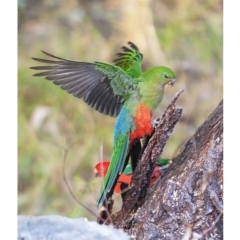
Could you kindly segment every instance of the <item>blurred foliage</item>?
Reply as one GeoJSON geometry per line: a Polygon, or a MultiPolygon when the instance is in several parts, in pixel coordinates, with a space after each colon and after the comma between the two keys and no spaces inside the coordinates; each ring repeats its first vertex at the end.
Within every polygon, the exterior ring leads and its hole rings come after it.
{"type": "MultiPolygon", "coordinates": [[[[214,109],[222,98],[222,50],[223,40],[222,17],[222,1],[218,0],[193,1],[187,0],[142,0],[120,1],[106,0],[100,1],[92,0],[70,1],[57,0],[18,0],[18,149],[18,197],[19,214],[39,215],[48,214],[60,214],[74,217],[83,216],[94,219],[92,215],[73,200],[68,191],[62,177],[62,167],[63,149],[69,149],[65,169],[69,184],[77,198],[95,212],[95,202],[102,179],[95,179],[93,171],[95,164],[102,159],[109,159],[111,155],[113,131],[115,119],[100,114],[89,107],[80,100],[69,95],[58,87],[43,79],[32,77],[33,71],[28,68],[37,64],[30,57],[42,57],[41,49],[61,57],[86,61],[98,61],[111,62],[119,48],[130,40],[137,44],[144,55],[143,69],[159,65],[166,65],[175,70],[177,75],[177,82],[173,88],[166,87],[164,99],[154,116],[161,116],[169,102],[177,91],[185,89],[177,104],[183,108],[183,114],[168,142],[163,153],[163,157],[171,158],[176,154],[180,147],[197,129],[214,109]]],[[[116,200],[120,201],[120,197],[116,195],[116,200]]]]}

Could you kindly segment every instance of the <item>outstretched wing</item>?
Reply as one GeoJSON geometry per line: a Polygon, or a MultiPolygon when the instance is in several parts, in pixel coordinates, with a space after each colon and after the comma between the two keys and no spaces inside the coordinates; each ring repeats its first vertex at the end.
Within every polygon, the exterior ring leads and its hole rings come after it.
{"type": "Polygon", "coordinates": [[[120,67],[130,76],[134,78],[135,78],[139,77],[142,73],[141,65],[142,63],[143,58],[143,54],[139,52],[139,50],[137,46],[133,43],[129,41],[128,44],[130,45],[131,49],[124,46],[122,47],[123,53],[118,53],[116,54],[117,58],[112,62],[116,63],[114,64],[120,67]]]}
{"type": "Polygon", "coordinates": [[[31,67],[31,69],[43,71],[32,75],[37,77],[44,76],[47,80],[51,80],[54,84],[62,86],[61,88],[76,97],[81,98],[90,106],[101,113],[115,117],[118,115],[123,104],[125,97],[128,93],[130,91],[136,88],[137,84],[132,79],[121,67],[105,63],[97,62],[90,63],[88,62],[83,62],[68,60],[52,55],[46,52],[42,51],[46,55],[54,59],[50,60],[35,58],[32,59],[36,61],[49,64],[48,66],[41,66],[31,67]]]}

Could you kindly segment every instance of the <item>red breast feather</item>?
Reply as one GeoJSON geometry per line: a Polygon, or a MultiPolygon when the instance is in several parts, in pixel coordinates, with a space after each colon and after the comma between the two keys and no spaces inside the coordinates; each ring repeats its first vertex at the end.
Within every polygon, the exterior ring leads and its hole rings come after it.
{"type": "Polygon", "coordinates": [[[135,125],[135,129],[130,135],[130,140],[133,140],[137,138],[141,138],[145,136],[145,135],[149,135],[152,133],[153,129],[152,122],[151,124],[152,111],[143,104],[140,104],[137,108],[136,113],[137,114],[133,117],[135,125]]]}

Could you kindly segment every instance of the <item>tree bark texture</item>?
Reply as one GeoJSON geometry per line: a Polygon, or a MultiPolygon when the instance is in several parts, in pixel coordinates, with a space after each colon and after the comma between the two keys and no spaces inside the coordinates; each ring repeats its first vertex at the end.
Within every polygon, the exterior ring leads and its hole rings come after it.
{"type": "Polygon", "coordinates": [[[115,227],[121,228],[129,234],[132,239],[139,239],[143,240],[148,239],[172,239],[176,240],[181,239],[185,240],[190,239],[223,239],[223,101],[221,101],[215,110],[199,128],[192,138],[183,146],[163,176],[149,189],[147,187],[156,161],[160,156],[167,139],[181,114],[181,109],[176,107],[174,103],[180,94],[179,92],[167,109],[159,123],[154,133],[150,138],[144,151],[134,172],[130,189],[123,200],[123,206],[121,211],[111,216],[115,227]]]}

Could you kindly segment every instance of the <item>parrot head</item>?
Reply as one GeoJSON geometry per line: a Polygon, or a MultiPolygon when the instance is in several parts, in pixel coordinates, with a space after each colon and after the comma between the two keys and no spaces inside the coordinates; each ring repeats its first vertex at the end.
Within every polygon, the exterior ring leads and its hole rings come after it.
{"type": "Polygon", "coordinates": [[[169,68],[164,66],[157,66],[159,67],[155,67],[148,70],[142,75],[144,79],[143,82],[147,82],[155,84],[159,84],[163,85],[167,84],[173,86],[176,80],[176,76],[174,72],[169,68]]]}
{"type": "Polygon", "coordinates": [[[163,84],[167,84],[173,86],[176,80],[176,78],[175,74],[170,68],[162,66],[158,67],[156,67],[156,72],[158,76],[158,80],[163,84]]]}
{"type": "Polygon", "coordinates": [[[109,161],[103,161],[98,163],[97,163],[94,169],[95,177],[105,177],[107,173],[108,168],[110,163],[109,161]]]}

